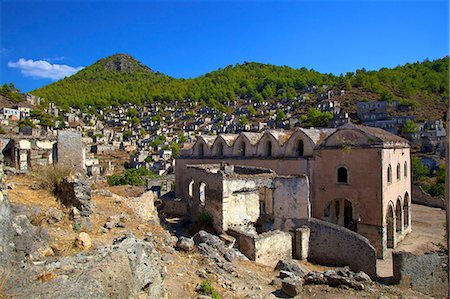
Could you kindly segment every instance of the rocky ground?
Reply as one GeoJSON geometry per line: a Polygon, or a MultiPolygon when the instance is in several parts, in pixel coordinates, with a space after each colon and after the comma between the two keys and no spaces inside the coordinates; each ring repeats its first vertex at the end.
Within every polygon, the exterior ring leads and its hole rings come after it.
{"type": "Polygon", "coordinates": [[[199,232],[191,238],[178,238],[171,233],[170,220],[158,217],[153,207],[148,205],[149,197],[140,188],[128,187],[108,187],[100,185],[90,192],[91,200],[89,211],[63,206],[58,198],[49,191],[38,188],[32,176],[8,174],[6,178],[11,209],[11,239],[16,259],[0,272],[0,298],[100,298],[104,297],[119,298],[201,298],[205,288],[199,286],[208,283],[221,298],[285,298],[294,296],[301,298],[424,298],[424,295],[406,288],[385,285],[368,280],[364,273],[354,273],[345,268],[335,269],[297,261],[285,261],[274,268],[255,264],[249,261],[227,242],[204,231],[199,232]]]}

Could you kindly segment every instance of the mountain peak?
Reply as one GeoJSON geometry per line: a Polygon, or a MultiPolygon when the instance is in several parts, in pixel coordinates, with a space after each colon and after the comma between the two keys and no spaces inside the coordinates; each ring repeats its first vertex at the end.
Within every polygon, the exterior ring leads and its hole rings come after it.
{"type": "Polygon", "coordinates": [[[94,65],[101,66],[105,71],[112,72],[126,73],[141,70],[149,72],[154,72],[150,68],[146,66],[128,54],[118,53],[102,59],[96,62],[94,65]]]}

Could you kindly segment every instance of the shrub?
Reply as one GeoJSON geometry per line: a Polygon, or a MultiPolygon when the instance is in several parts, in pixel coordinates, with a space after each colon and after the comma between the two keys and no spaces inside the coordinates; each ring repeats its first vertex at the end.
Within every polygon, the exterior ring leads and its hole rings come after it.
{"type": "Polygon", "coordinates": [[[54,193],[62,182],[64,178],[66,178],[74,174],[74,168],[66,165],[57,164],[55,165],[50,165],[39,167],[32,172],[32,176],[33,175],[37,181],[38,187],[42,189],[46,189],[54,193]]]}
{"type": "Polygon", "coordinates": [[[199,216],[200,223],[204,226],[212,226],[213,220],[212,216],[209,213],[202,211],[199,216]]]}
{"type": "Polygon", "coordinates": [[[141,186],[145,184],[146,178],[157,177],[157,175],[152,172],[148,169],[143,167],[144,168],[134,169],[135,168],[130,169],[126,169],[122,175],[111,175],[108,179],[108,184],[111,186],[124,185],[128,185],[141,186]]]}
{"type": "Polygon", "coordinates": [[[220,296],[214,288],[212,287],[210,282],[206,280],[207,281],[202,281],[199,288],[199,291],[198,291],[200,294],[209,296],[215,299],[220,299],[220,296]]]}

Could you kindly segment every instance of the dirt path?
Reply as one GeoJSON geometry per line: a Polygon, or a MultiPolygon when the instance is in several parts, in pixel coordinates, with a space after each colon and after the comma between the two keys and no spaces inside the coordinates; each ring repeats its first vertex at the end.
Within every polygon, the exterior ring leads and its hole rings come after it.
{"type": "MultiPolygon", "coordinates": [[[[439,248],[437,244],[445,245],[445,211],[437,208],[433,208],[416,204],[412,204],[411,208],[412,224],[412,232],[406,236],[404,240],[399,243],[395,251],[405,251],[417,254],[422,254],[426,252],[437,250],[439,248]]],[[[377,274],[381,277],[389,277],[393,275],[392,268],[392,249],[389,249],[386,258],[383,260],[377,260],[377,274]]]]}

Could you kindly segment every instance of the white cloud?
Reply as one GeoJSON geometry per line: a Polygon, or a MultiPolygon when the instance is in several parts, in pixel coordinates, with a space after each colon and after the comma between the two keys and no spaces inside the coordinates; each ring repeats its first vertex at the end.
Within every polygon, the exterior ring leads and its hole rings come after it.
{"type": "Polygon", "coordinates": [[[27,59],[21,58],[15,62],[8,62],[8,67],[20,69],[21,73],[25,76],[29,77],[50,79],[54,80],[58,80],[68,76],[72,75],[85,67],[78,66],[80,67],[72,67],[67,65],[53,64],[43,60],[37,60],[27,59]]]}

